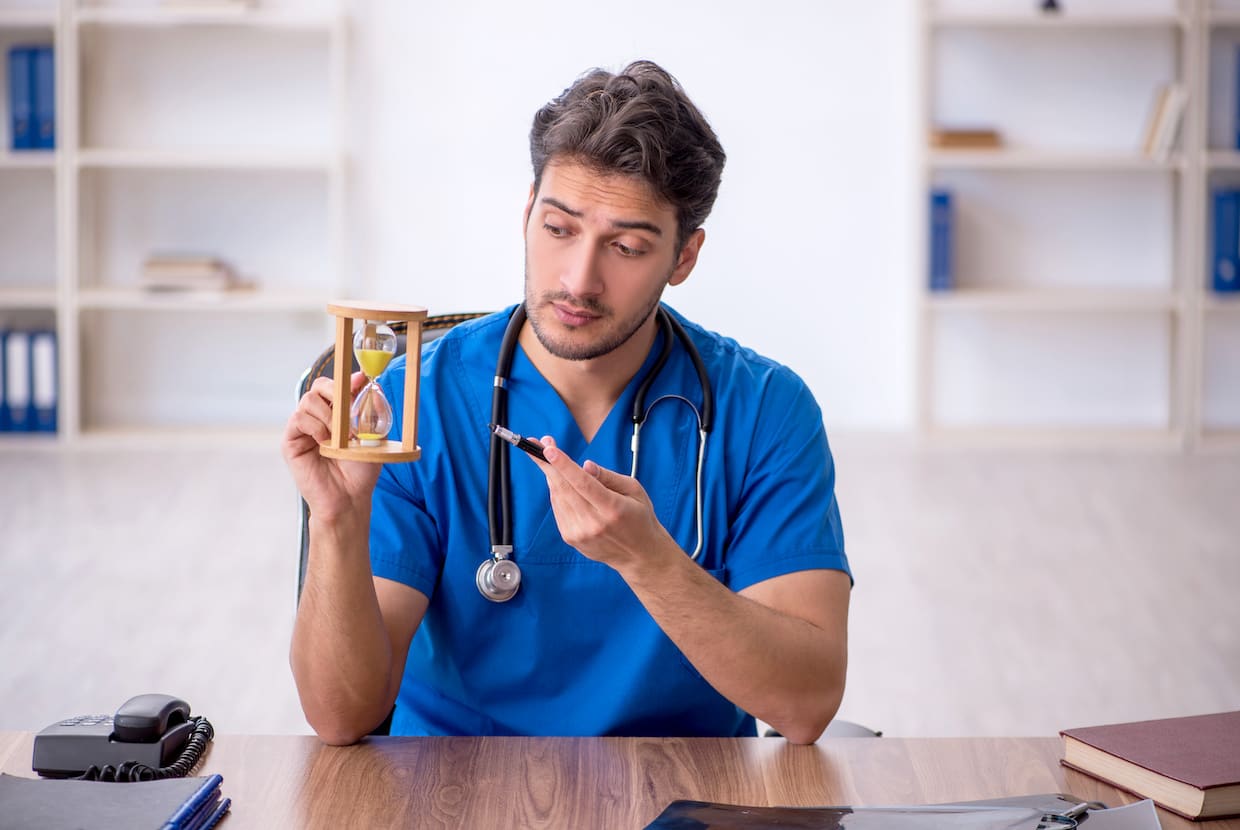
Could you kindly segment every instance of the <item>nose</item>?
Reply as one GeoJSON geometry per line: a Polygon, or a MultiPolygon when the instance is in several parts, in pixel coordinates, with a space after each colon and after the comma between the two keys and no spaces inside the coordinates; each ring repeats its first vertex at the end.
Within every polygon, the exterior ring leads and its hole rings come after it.
{"type": "Polygon", "coordinates": [[[564,264],[560,279],[562,288],[568,293],[577,297],[596,297],[603,292],[604,284],[601,271],[600,253],[595,246],[583,245],[574,246],[573,254],[564,264]]]}

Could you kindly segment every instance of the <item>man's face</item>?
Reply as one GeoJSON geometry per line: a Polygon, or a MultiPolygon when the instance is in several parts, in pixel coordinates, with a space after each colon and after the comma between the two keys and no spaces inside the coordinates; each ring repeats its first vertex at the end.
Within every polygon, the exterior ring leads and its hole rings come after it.
{"type": "Polygon", "coordinates": [[[599,173],[577,163],[553,162],[545,167],[538,192],[532,193],[525,215],[526,268],[525,295],[527,317],[540,344],[556,357],[569,360],[589,360],[606,355],[627,342],[651,316],[666,285],[682,282],[693,268],[703,233],[696,231],[680,252],[676,251],[676,215],[672,206],[659,199],[645,182],[635,177],[599,173]]]}

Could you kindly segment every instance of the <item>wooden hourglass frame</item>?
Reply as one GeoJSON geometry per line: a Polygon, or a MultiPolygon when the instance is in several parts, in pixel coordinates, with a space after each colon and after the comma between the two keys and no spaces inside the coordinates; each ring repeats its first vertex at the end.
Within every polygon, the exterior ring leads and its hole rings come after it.
{"type": "Polygon", "coordinates": [[[376,463],[415,461],[420,458],[420,448],[417,444],[417,423],[422,325],[427,316],[426,308],[398,305],[382,305],[345,301],[328,303],[327,311],[336,317],[336,331],[334,361],[334,393],[331,424],[332,431],[330,440],[320,443],[320,455],[333,458],[376,463]],[[402,441],[385,440],[378,446],[360,446],[356,440],[350,440],[350,370],[353,359],[353,320],[385,323],[401,321],[407,323],[406,346],[407,361],[414,367],[405,373],[402,441]]]}

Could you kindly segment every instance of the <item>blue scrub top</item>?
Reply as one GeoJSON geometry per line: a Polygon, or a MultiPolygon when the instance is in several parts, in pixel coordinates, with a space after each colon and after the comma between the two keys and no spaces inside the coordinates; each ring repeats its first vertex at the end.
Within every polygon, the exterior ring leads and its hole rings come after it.
{"type": "MultiPolygon", "coordinates": [[[[429,608],[412,642],[392,724],[392,735],[533,735],[742,736],[755,734],[755,720],[713,689],[664,634],[617,573],[563,543],[551,509],[545,477],[522,451],[510,447],[514,557],[524,576],[518,594],[505,604],[491,603],[477,591],[474,572],[491,555],[487,516],[488,432],[495,365],[510,310],[459,325],[423,350],[419,416],[420,461],[384,466],[373,497],[370,552],[373,574],[408,585],[429,597],[429,608]]],[[[849,570],[834,489],[834,469],[819,408],[805,384],[790,370],[672,313],[681,321],[700,352],[715,391],[717,417],[707,440],[703,471],[704,527],[703,567],[734,591],[778,575],[809,569],[849,570]]],[[[509,429],[532,438],[550,434],[570,457],[629,473],[632,400],[662,347],[659,341],[592,441],[587,443],[565,404],[517,346],[508,386],[509,429]]],[[[642,429],[638,480],[648,492],[659,520],[689,553],[696,544],[694,485],[698,435],[696,415],[685,403],[669,398],[655,405],[642,429]]],[[[697,373],[679,342],[648,393],[648,404],[667,394],[684,395],[700,409],[702,395],[697,373]]],[[[400,436],[406,365],[401,356],[379,380],[395,411],[392,439],[400,436]]]]}

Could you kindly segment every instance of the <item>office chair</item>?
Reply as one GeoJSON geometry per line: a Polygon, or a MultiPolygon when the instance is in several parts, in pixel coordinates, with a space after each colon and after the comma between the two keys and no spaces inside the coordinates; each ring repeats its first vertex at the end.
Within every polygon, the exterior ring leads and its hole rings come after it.
{"type": "MultiPolygon", "coordinates": [[[[334,378],[334,344],[327,347],[302,375],[297,386],[296,401],[300,400],[319,377],[334,378]]],[[[423,322],[423,344],[438,338],[460,323],[483,316],[486,312],[465,313],[430,316],[423,322]]],[[[305,579],[309,542],[308,524],[310,510],[304,500],[299,499],[299,519],[300,523],[299,546],[300,551],[296,601],[300,601],[305,579]]],[[[824,733],[824,737],[879,737],[882,733],[852,722],[836,719],[831,722],[824,733]]],[[[390,325],[397,337],[397,355],[404,354],[406,349],[407,322],[395,322],[390,325]]],[[[392,712],[371,734],[376,735],[390,734],[392,712]]],[[[768,728],[765,733],[765,737],[781,737],[780,733],[768,728]]],[[[357,358],[352,358],[350,372],[358,371],[357,358]]]]}

